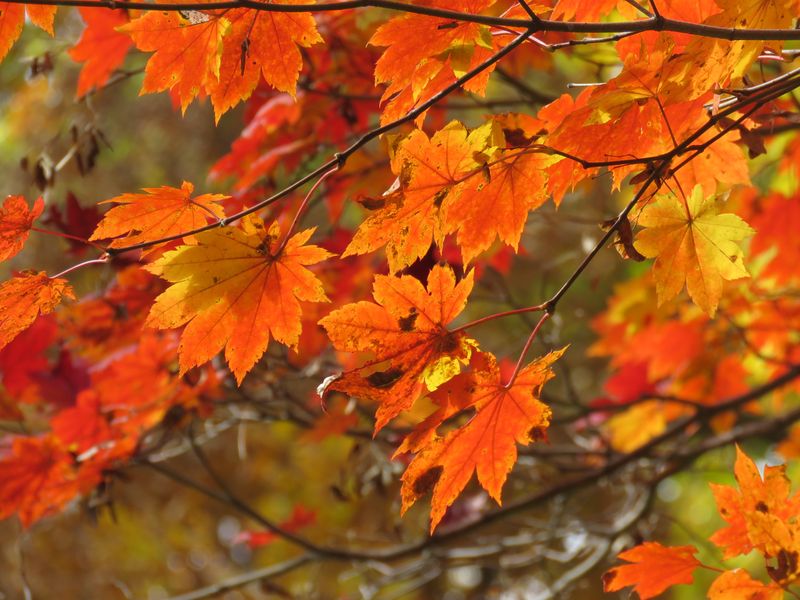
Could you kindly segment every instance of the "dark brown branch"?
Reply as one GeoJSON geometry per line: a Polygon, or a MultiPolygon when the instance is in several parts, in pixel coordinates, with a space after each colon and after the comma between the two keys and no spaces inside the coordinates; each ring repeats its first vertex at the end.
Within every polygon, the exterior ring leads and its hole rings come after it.
{"type": "MultiPolygon", "coordinates": [[[[406,558],[428,549],[441,546],[515,514],[529,510],[536,506],[569,492],[578,490],[616,473],[633,462],[651,456],[653,450],[665,443],[676,439],[693,427],[717,414],[732,410],[776,390],[800,377],[800,366],[796,366],[782,375],[763,385],[675,422],[664,432],[630,453],[615,456],[605,465],[563,480],[484,516],[478,520],[409,545],[366,552],[322,548],[286,562],[246,573],[207,587],[176,597],[171,600],[201,600],[256,581],[285,573],[314,561],[323,560],[390,561],[406,558]]],[[[678,464],[685,465],[698,456],[714,448],[749,437],[776,433],[800,419],[800,409],[795,409],[772,420],[740,426],[727,434],[721,434],[687,450],[674,454],[678,460],[669,472],[663,471],[663,478],[675,471],[678,464]]],[[[189,480],[183,476],[155,463],[144,463],[169,477],[221,502],[229,502],[227,498],[189,480]]]]}
{"type": "Polygon", "coordinates": [[[388,0],[348,0],[318,4],[285,4],[265,3],[252,0],[228,0],[205,3],[169,3],[131,2],[112,0],[8,0],[15,4],[138,9],[176,12],[192,10],[203,11],[243,8],[269,12],[298,13],[313,13],[368,8],[378,8],[407,13],[419,14],[457,21],[478,23],[486,25],[525,29],[528,34],[545,31],[576,33],[612,33],[658,31],[681,33],[726,40],[800,40],[800,29],[772,29],[768,28],[748,29],[729,28],[682,21],[659,16],[633,21],[603,22],[570,22],[547,20],[520,19],[480,15],[388,0]]]}

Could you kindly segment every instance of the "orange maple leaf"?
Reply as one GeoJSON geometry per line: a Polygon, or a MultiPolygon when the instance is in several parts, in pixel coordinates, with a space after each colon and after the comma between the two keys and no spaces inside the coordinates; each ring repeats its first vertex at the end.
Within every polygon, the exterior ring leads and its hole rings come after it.
{"type": "MultiPolygon", "coordinates": [[[[546,170],[556,159],[539,151],[522,147],[505,148],[509,145],[504,132],[521,137],[524,133],[504,127],[514,127],[525,120],[519,115],[505,115],[469,132],[461,122],[453,121],[430,138],[421,130],[414,131],[398,143],[391,165],[398,179],[379,207],[362,223],[343,256],[367,253],[384,245],[391,272],[396,272],[426,254],[432,242],[441,247],[446,235],[456,232],[464,263],[468,263],[485,250],[498,238],[516,250],[529,213],[547,201],[546,170]]],[[[540,122],[527,117],[527,128],[541,126],[540,122]]]]}
{"type": "Polygon", "coordinates": [[[342,257],[369,252],[385,245],[390,271],[396,272],[425,255],[434,240],[441,246],[445,234],[440,208],[445,198],[467,174],[475,172],[479,167],[476,157],[486,146],[491,129],[483,127],[470,133],[460,122],[453,121],[430,138],[422,131],[417,129],[401,141],[392,161],[392,170],[399,178],[402,193],[389,196],[385,205],[370,215],[360,227],[342,257]]]}
{"type": "Polygon", "coordinates": [[[619,554],[619,558],[632,563],[612,568],[603,575],[604,588],[606,592],[617,591],[629,586],[634,586],[634,591],[638,593],[642,600],[655,597],[673,585],[693,583],[693,571],[702,564],[693,556],[698,552],[694,546],[666,547],[656,542],[646,542],[619,554]]]}
{"type": "Polygon", "coordinates": [[[23,196],[8,196],[0,209],[0,261],[6,260],[16,255],[22,248],[28,236],[33,223],[41,214],[44,208],[44,200],[39,196],[30,210],[23,196]]]}
{"type": "MultiPolygon", "coordinates": [[[[698,97],[714,87],[725,85],[730,81],[739,82],[765,47],[764,40],[726,40],[700,36],[692,39],[681,55],[676,57],[665,93],[687,100],[698,97]]],[[[719,27],[732,28],[746,27],[750,29],[765,28],[784,29],[790,27],[796,15],[796,9],[792,2],[785,0],[755,0],[744,2],[737,0],[716,0],[716,5],[721,11],[706,18],[705,24],[719,27]]],[[[782,46],[781,42],[770,42],[772,49],[779,52],[782,46]]],[[[713,3],[696,3],[704,5],[713,3]]]]}
{"type": "Polygon", "coordinates": [[[796,232],[800,229],[800,193],[788,198],[781,194],[772,194],[766,197],[758,198],[759,211],[752,220],[756,233],[751,242],[750,249],[753,255],[765,255],[768,259],[761,276],[774,278],[778,283],[783,285],[798,281],[800,274],[797,267],[800,263],[800,246],[797,242],[796,232]]]}
{"type": "MultiPolygon", "coordinates": [[[[431,516],[431,532],[436,527],[448,508],[455,500],[475,472],[481,485],[497,503],[501,504],[502,487],[517,458],[517,444],[527,444],[542,437],[550,422],[551,410],[538,399],[543,385],[554,376],[550,367],[565,351],[560,349],[533,361],[521,370],[510,387],[504,384],[494,356],[483,352],[472,360],[473,370],[451,381],[447,392],[456,396],[459,410],[471,408],[477,412],[463,427],[427,442],[409,465],[402,478],[403,513],[432,487],[431,516]]],[[[439,423],[450,416],[448,410],[438,413],[439,423]]]]}
{"type": "MultiPolygon", "coordinates": [[[[261,11],[250,9],[237,9],[224,13],[231,24],[230,30],[224,37],[219,79],[209,90],[217,122],[224,112],[250,96],[262,76],[266,82],[278,90],[295,96],[297,82],[303,63],[300,47],[307,48],[323,41],[317,30],[314,17],[308,13],[288,13],[261,11]]],[[[303,0],[280,0],[277,4],[303,4],[303,0]]]]}
{"type": "Polygon", "coordinates": [[[721,516],[729,525],[718,531],[711,537],[712,541],[723,549],[725,558],[746,554],[755,548],[768,556],[776,556],[783,550],[792,549],[795,545],[795,536],[800,543],[800,532],[791,523],[800,509],[800,495],[789,497],[790,483],[785,474],[785,465],[765,467],[763,480],[755,463],[737,446],[737,456],[734,471],[740,490],[724,485],[710,484],[721,516]]]}
{"type": "Polygon", "coordinates": [[[447,234],[457,232],[457,239],[464,263],[469,263],[479,254],[487,249],[498,238],[516,251],[529,213],[543,204],[548,198],[545,168],[554,162],[551,157],[519,150],[499,151],[487,165],[486,172],[472,177],[462,183],[455,194],[447,194],[442,203],[442,216],[447,234]]]}
{"type": "Polygon", "coordinates": [[[115,238],[109,245],[114,248],[154,241],[166,237],[179,234],[208,224],[209,219],[221,219],[225,214],[219,203],[228,198],[220,194],[206,194],[191,198],[194,188],[191,183],[184,181],[180,189],[165,186],[158,188],[144,188],[145,194],[124,194],[100,203],[114,203],[118,205],[106,212],[90,239],[95,240],[115,238]]]}
{"type": "Polygon", "coordinates": [[[79,8],[80,13],[86,25],[77,44],[69,50],[70,57],[76,61],[85,63],[79,75],[76,95],[81,97],[91,90],[100,88],[107,82],[113,71],[121,65],[133,43],[128,35],[118,32],[117,29],[129,22],[126,11],[101,8],[79,8]]]}
{"type": "Polygon", "coordinates": [[[42,437],[21,437],[15,438],[8,454],[0,455],[0,520],[18,512],[21,523],[26,527],[45,516],[57,512],[81,491],[81,483],[75,475],[75,464],[71,455],[51,435],[42,437]]]}
{"type": "Polygon", "coordinates": [[[379,430],[395,416],[412,406],[417,398],[455,376],[467,362],[476,343],[461,333],[451,333],[446,327],[463,309],[473,286],[473,271],[469,272],[458,284],[450,266],[436,265],[429,274],[427,289],[414,277],[407,275],[396,277],[379,275],[375,277],[373,295],[378,304],[364,301],[346,305],[319,321],[337,350],[349,352],[371,352],[375,357],[353,371],[346,372],[331,384],[329,388],[378,403],[375,431],[379,430]],[[360,374],[365,368],[373,371],[367,375],[360,374]]]}
{"type": "Polygon", "coordinates": [[[184,112],[195,97],[213,88],[219,78],[223,37],[231,25],[227,19],[198,11],[186,11],[187,18],[177,11],[170,12],[154,10],[146,13],[118,29],[130,35],[137,48],[143,51],[153,52],[146,65],[141,94],[171,90],[184,112]]]}
{"type": "MultiPolygon", "coordinates": [[[[183,112],[197,95],[210,95],[217,122],[223,113],[251,95],[261,77],[278,90],[294,95],[303,59],[298,47],[308,47],[323,41],[317,30],[314,17],[310,14],[263,11],[252,9],[235,9],[219,12],[189,11],[185,14],[152,11],[119,29],[129,33],[140,50],[154,52],[147,64],[141,93],[159,92],[169,89],[178,100],[183,112]]],[[[302,0],[280,0],[284,4],[300,4],[302,0]]]]}
{"type": "MultiPolygon", "coordinates": [[[[385,123],[402,116],[415,106],[430,97],[490,55],[495,46],[488,27],[474,23],[460,22],[424,15],[409,14],[396,17],[379,27],[371,38],[369,44],[387,48],[375,64],[375,84],[388,83],[381,99],[387,103],[380,122],[385,123]]],[[[441,8],[478,14],[493,3],[487,0],[435,0],[429,5],[441,8]]],[[[494,64],[464,86],[467,91],[481,94],[485,89],[489,76],[494,69],[494,64]]]]}
{"type": "Polygon", "coordinates": [[[4,347],[18,334],[29,327],[40,314],[51,313],[64,297],[74,299],[74,295],[71,287],[65,279],[59,278],[50,278],[43,272],[25,271],[0,284],[0,348],[4,347]]]}
{"type": "Polygon", "coordinates": [[[209,360],[223,348],[230,368],[240,383],[266,349],[271,336],[290,347],[297,344],[302,329],[300,301],[325,302],[327,298],[317,277],[305,267],[329,258],[332,254],[314,245],[305,245],[315,229],[305,230],[291,237],[281,250],[280,228],[275,222],[267,233],[260,219],[244,219],[240,227],[224,227],[198,234],[195,245],[185,245],[166,253],[147,269],[173,284],[155,300],[146,324],[158,328],[172,328],[185,325],[180,344],[180,368],[182,373],[209,360]]]}
{"type": "Polygon", "coordinates": [[[16,4],[4,2],[0,2],[0,60],[3,60],[20,35],[24,24],[26,11],[30,21],[48,33],[52,36],[54,32],[53,27],[57,6],[35,5],[16,4]]]}
{"type": "Polygon", "coordinates": [[[722,573],[712,584],[708,591],[707,596],[709,600],[740,600],[744,599],[751,600],[782,600],[784,596],[784,590],[772,582],[768,585],[752,578],[745,570],[735,570],[722,573]]]}
{"type": "Polygon", "coordinates": [[[427,291],[419,280],[409,275],[398,277],[379,275],[375,277],[373,295],[378,304],[359,302],[342,307],[320,321],[335,348],[347,352],[371,352],[374,357],[356,370],[347,372],[330,385],[331,389],[380,403],[377,413],[376,431],[413,404],[417,398],[455,376],[468,361],[476,342],[459,333],[452,333],[445,327],[464,309],[473,284],[472,270],[457,284],[451,267],[436,265],[429,274],[427,291]],[[365,369],[372,371],[368,376],[360,374],[365,369]]]}
{"type": "Polygon", "coordinates": [[[599,21],[601,16],[606,16],[617,8],[627,19],[636,14],[635,9],[625,0],[558,0],[555,5],[551,14],[550,18],[555,19],[582,21],[599,21]]]}

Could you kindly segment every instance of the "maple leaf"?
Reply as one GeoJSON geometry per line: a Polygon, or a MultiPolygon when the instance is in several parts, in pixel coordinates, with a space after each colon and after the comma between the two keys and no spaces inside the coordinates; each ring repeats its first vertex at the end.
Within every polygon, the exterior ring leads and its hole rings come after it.
{"type": "Polygon", "coordinates": [[[85,63],[79,75],[76,95],[80,98],[91,90],[101,88],[109,79],[114,70],[121,66],[133,43],[129,35],[118,32],[117,28],[127,24],[129,20],[126,11],[100,8],[79,8],[80,14],[86,25],[78,42],[69,51],[70,57],[75,61],[85,63]]]}
{"type": "MultiPolygon", "coordinates": [[[[154,52],[147,64],[141,93],[159,92],[170,89],[184,112],[192,100],[199,95],[210,95],[217,122],[222,114],[251,95],[261,77],[276,89],[294,95],[303,60],[299,47],[309,47],[323,41],[317,30],[314,18],[311,14],[264,11],[253,9],[235,9],[218,13],[190,11],[185,15],[174,12],[149,12],[119,30],[129,33],[139,49],[154,52]]],[[[303,0],[282,0],[279,4],[298,4],[303,0]]]]}
{"type": "Polygon", "coordinates": [[[20,333],[31,325],[39,315],[43,315],[52,312],[64,297],[74,299],[72,288],[64,278],[50,278],[43,272],[25,271],[0,284],[0,350],[4,347],[20,333]]]}
{"type": "Polygon", "coordinates": [[[347,372],[330,385],[329,389],[343,392],[353,396],[378,402],[375,431],[379,430],[395,416],[412,406],[416,399],[426,391],[434,389],[457,374],[463,364],[467,363],[475,343],[462,333],[451,333],[446,327],[463,309],[473,286],[473,274],[471,270],[458,284],[450,266],[436,265],[430,272],[426,289],[419,280],[409,275],[397,277],[378,275],[374,279],[373,294],[377,304],[364,301],[346,305],[320,320],[335,348],[347,352],[371,352],[374,358],[353,371],[347,372]],[[370,375],[361,375],[363,369],[374,370],[370,375]]]}
{"type": "Polygon", "coordinates": [[[194,188],[191,183],[184,181],[180,189],[165,186],[158,188],[144,188],[145,194],[123,194],[100,204],[113,203],[117,204],[106,213],[89,240],[97,240],[115,238],[110,246],[114,248],[150,242],[204,226],[208,224],[209,218],[218,219],[224,217],[223,208],[218,204],[229,197],[218,194],[206,194],[191,198],[194,188]]]}
{"type": "Polygon", "coordinates": [[[34,5],[16,4],[4,2],[0,2],[0,61],[2,61],[21,34],[25,19],[26,12],[29,19],[36,25],[53,36],[53,23],[58,6],[34,5]]]}
{"type": "Polygon", "coordinates": [[[748,600],[782,600],[784,596],[784,590],[773,583],[767,585],[757,580],[752,579],[746,571],[739,569],[732,571],[725,571],[714,581],[708,591],[708,600],[740,600],[744,598],[748,600]]]}
{"type": "Polygon", "coordinates": [[[87,390],[77,396],[75,405],[61,411],[51,419],[51,426],[53,434],[64,446],[64,448],[76,453],[81,454],[94,447],[113,438],[112,432],[107,417],[101,413],[100,403],[96,393],[92,390],[87,390]]]}
{"type": "Polygon", "coordinates": [[[625,17],[629,17],[635,13],[630,4],[624,0],[557,0],[550,18],[557,19],[583,21],[595,21],[599,20],[601,16],[605,16],[611,13],[615,9],[619,9],[625,17]]]}
{"type": "MultiPolygon", "coordinates": [[[[262,11],[250,9],[236,9],[225,13],[225,18],[230,21],[231,26],[223,41],[223,48],[218,82],[209,90],[217,122],[223,113],[251,94],[262,76],[266,82],[278,90],[295,97],[297,82],[303,63],[300,47],[307,48],[323,41],[317,30],[314,17],[307,13],[289,13],[262,11]]],[[[301,4],[304,0],[280,0],[274,4],[301,4]]]]}
{"type": "MultiPolygon", "coordinates": [[[[715,194],[718,188],[727,189],[739,184],[750,185],[750,181],[748,163],[742,148],[729,138],[723,138],[713,142],[682,168],[673,175],[683,189],[692,189],[697,185],[702,186],[704,195],[709,196],[715,194]]],[[[699,145],[708,142],[713,136],[715,132],[709,132],[698,140],[699,145]]]]}
{"type": "Polygon", "coordinates": [[[457,192],[446,196],[442,203],[442,217],[447,233],[457,232],[457,239],[464,263],[468,263],[485,250],[498,238],[516,251],[529,213],[543,204],[548,198],[545,169],[555,161],[551,157],[516,150],[505,152],[500,152],[494,157],[484,173],[472,177],[458,186],[457,192]]]}
{"type": "MultiPolygon", "coordinates": [[[[493,41],[488,27],[474,23],[460,22],[424,15],[409,14],[396,17],[381,25],[369,40],[370,45],[387,47],[375,65],[375,84],[388,83],[381,100],[387,103],[380,121],[385,123],[402,116],[415,106],[430,97],[483,60],[494,50],[493,41]]],[[[489,0],[435,0],[429,4],[435,7],[477,14],[493,3],[489,0]]],[[[465,90],[479,94],[484,91],[494,64],[479,76],[465,84],[465,90]]]]}
{"type": "Polygon", "coordinates": [[[618,451],[627,453],[632,452],[663,432],[666,427],[667,421],[663,403],[656,400],[649,400],[635,405],[621,413],[612,416],[606,424],[610,434],[610,442],[612,447],[618,451]]]}
{"type": "Polygon", "coordinates": [[[0,455],[0,520],[18,512],[21,523],[26,527],[45,516],[57,512],[62,508],[80,492],[81,486],[75,474],[73,457],[51,436],[41,437],[18,437],[14,439],[9,454],[0,455]]]}
{"type": "Polygon", "coordinates": [[[666,547],[656,542],[647,542],[619,554],[619,558],[632,563],[612,568],[603,575],[604,588],[606,592],[617,591],[629,586],[634,586],[634,590],[644,600],[655,597],[673,585],[693,583],[693,571],[702,564],[693,556],[698,552],[694,546],[666,547]]]}
{"type": "Polygon", "coordinates": [[[384,245],[391,272],[396,272],[424,256],[434,240],[440,246],[445,234],[439,210],[446,197],[466,174],[474,172],[480,165],[474,158],[486,147],[488,137],[491,133],[491,124],[469,133],[461,123],[453,121],[430,138],[420,129],[415,130],[400,142],[392,161],[392,170],[399,178],[403,194],[390,196],[384,206],[370,215],[360,227],[342,256],[367,253],[384,245]]]}
{"type": "Polygon", "coordinates": [[[184,112],[193,99],[199,94],[213,88],[219,78],[223,37],[231,25],[226,18],[213,16],[199,11],[189,11],[187,19],[179,12],[154,10],[140,16],[117,30],[129,34],[139,50],[153,52],[146,65],[141,94],[171,90],[184,112]]]}
{"type": "Polygon", "coordinates": [[[54,226],[61,231],[79,239],[68,238],[67,240],[70,245],[70,253],[77,255],[83,254],[87,250],[87,245],[83,240],[88,239],[94,231],[101,218],[96,204],[83,208],[73,192],[68,192],[66,197],[64,213],[56,204],[51,205],[43,221],[54,226]]]}
{"type": "Polygon", "coordinates": [[[647,229],[636,235],[635,248],[644,256],[655,259],[653,270],[660,304],[678,295],[685,282],[688,293],[693,301],[712,317],[715,312],[722,293],[723,280],[734,280],[750,276],[743,264],[743,251],[736,242],[751,236],[754,232],[739,216],[729,213],[720,214],[713,196],[705,198],[701,187],[697,186],[684,203],[675,196],[662,196],[644,208],[639,218],[639,224],[647,229]]]}
{"type": "Polygon", "coordinates": [[[499,122],[492,121],[470,132],[459,122],[453,121],[431,138],[418,129],[399,142],[392,161],[392,170],[398,177],[399,188],[387,194],[373,213],[362,224],[343,255],[362,254],[385,246],[391,272],[395,272],[424,257],[433,242],[441,248],[445,234],[456,233],[464,262],[468,263],[485,250],[498,238],[516,250],[529,212],[537,208],[547,200],[545,168],[554,162],[554,158],[522,149],[502,150],[506,143],[499,122]]]}
{"type": "Polygon", "coordinates": [[[36,319],[34,323],[14,338],[10,343],[0,350],[0,373],[2,377],[3,387],[18,400],[29,400],[31,395],[27,391],[35,385],[36,376],[46,371],[49,363],[44,355],[45,350],[56,340],[58,329],[55,319],[51,314],[36,319]]]}
{"type": "Polygon", "coordinates": [[[786,284],[797,281],[798,275],[797,267],[800,262],[800,250],[795,233],[800,227],[800,203],[798,195],[789,198],[779,194],[773,194],[765,198],[759,198],[759,211],[752,220],[756,233],[752,240],[750,248],[754,256],[763,254],[769,259],[763,270],[763,276],[772,277],[780,284],[786,284]],[[772,249],[776,251],[767,254],[772,249]]]}
{"type": "MultiPolygon", "coordinates": [[[[768,556],[778,556],[782,550],[797,552],[800,548],[796,546],[795,537],[800,541],[800,534],[791,523],[800,508],[800,497],[796,495],[789,499],[790,483],[785,474],[785,465],[765,467],[763,480],[755,463],[737,446],[737,455],[734,471],[740,492],[729,486],[710,484],[721,516],[729,525],[718,531],[711,537],[712,541],[723,549],[725,558],[748,553],[755,547],[768,556]]],[[[786,573],[796,577],[798,572],[786,573]]]]}
{"type": "Polygon", "coordinates": [[[176,427],[182,419],[196,415],[204,416],[203,408],[207,400],[214,400],[219,381],[214,368],[210,365],[183,375],[178,375],[178,335],[172,332],[156,332],[146,329],[138,343],[118,352],[114,360],[92,373],[92,391],[97,397],[97,410],[107,417],[115,435],[112,451],[119,456],[133,451],[140,436],[160,423],[167,428],[176,427]]]}
{"type": "MultiPolygon", "coordinates": [[[[521,370],[510,387],[504,384],[494,356],[482,352],[472,363],[474,370],[463,374],[449,386],[449,391],[458,397],[460,409],[473,408],[476,414],[464,426],[426,444],[409,465],[402,478],[403,513],[433,486],[431,506],[431,532],[435,529],[449,506],[455,501],[475,472],[481,485],[497,503],[501,504],[502,487],[517,458],[517,444],[526,444],[543,437],[550,420],[551,410],[538,399],[543,385],[554,376],[550,367],[565,351],[559,350],[533,361],[521,370]]],[[[446,413],[438,416],[444,419],[446,413]]]]}
{"type": "Polygon", "coordinates": [[[309,229],[296,234],[280,249],[280,227],[274,222],[268,233],[259,219],[251,218],[243,221],[241,227],[223,227],[197,234],[195,245],[185,245],[166,253],[147,269],[173,284],[156,299],[145,324],[159,328],[172,328],[184,325],[180,346],[180,373],[209,360],[223,348],[231,370],[239,383],[265,351],[271,336],[289,347],[297,344],[301,331],[301,301],[326,302],[327,298],[317,277],[305,267],[329,258],[332,254],[314,245],[305,245],[315,229],[309,229]]]}
{"type": "Polygon", "coordinates": [[[34,221],[41,215],[44,208],[44,201],[40,196],[30,210],[23,196],[7,196],[0,211],[0,261],[6,260],[16,255],[22,248],[28,236],[34,221]]]}
{"type": "MultiPolygon", "coordinates": [[[[680,99],[689,99],[697,97],[716,86],[722,86],[731,81],[739,81],[764,48],[764,42],[757,40],[740,40],[730,41],[699,36],[688,44],[684,52],[674,63],[664,94],[680,99]]],[[[793,0],[753,0],[745,2],[738,0],[716,0],[716,5],[722,10],[705,19],[705,24],[727,28],[745,28],[749,29],[764,28],[784,29],[790,27],[796,12],[793,0]]],[[[780,50],[781,42],[771,42],[776,50],[780,50]]]]}

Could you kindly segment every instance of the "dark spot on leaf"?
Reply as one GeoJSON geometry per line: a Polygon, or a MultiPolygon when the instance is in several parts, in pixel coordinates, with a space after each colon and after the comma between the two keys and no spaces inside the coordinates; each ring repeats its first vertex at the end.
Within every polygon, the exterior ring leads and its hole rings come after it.
{"type": "Polygon", "coordinates": [[[608,590],[608,588],[616,577],[616,569],[613,569],[603,574],[602,579],[605,589],[608,590]]]}
{"type": "Polygon", "coordinates": [[[401,330],[407,332],[413,330],[415,322],[418,316],[416,310],[413,306],[408,316],[398,319],[398,324],[401,330]]]}
{"type": "Polygon", "coordinates": [[[532,442],[539,442],[547,440],[546,428],[537,426],[530,429],[528,436],[532,442]]]}
{"type": "Polygon", "coordinates": [[[380,209],[384,207],[386,203],[386,198],[374,198],[363,196],[355,199],[363,207],[368,210],[376,210],[380,209]]]}
{"type": "Polygon", "coordinates": [[[506,129],[503,130],[507,146],[514,148],[521,148],[529,146],[532,140],[532,138],[527,137],[522,129],[517,128],[512,130],[506,129]]]}
{"type": "Polygon", "coordinates": [[[427,494],[432,491],[433,488],[440,478],[443,470],[443,466],[435,466],[428,470],[415,480],[412,487],[415,495],[418,496],[422,496],[427,494]]]}
{"type": "Polygon", "coordinates": [[[452,352],[456,350],[458,346],[458,336],[448,332],[444,335],[436,342],[435,347],[436,351],[442,353],[448,353],[452,352]]]}
{"type": "Polygon", "coordinates": [[[403,373],[400,369],[390,369],[386,371],[381,371],[373,373],[366,377],[366,379],[371,386],[378,388],[384,388],[391,387],[396,381],[402,377],[403,373]]]}
{"type": "Polygon", "coordinates": [[[449,192],[449,186],[436,193],[434,197],[433,203],[436,208],[440,208],[443,201],[449,192]]]}
{"type": "Polygon", "coordinates": [[[768,507],[763,501],[759,501],[755,506],[755,508],[758,512],[767,513],[768,511],[768,507]]]}

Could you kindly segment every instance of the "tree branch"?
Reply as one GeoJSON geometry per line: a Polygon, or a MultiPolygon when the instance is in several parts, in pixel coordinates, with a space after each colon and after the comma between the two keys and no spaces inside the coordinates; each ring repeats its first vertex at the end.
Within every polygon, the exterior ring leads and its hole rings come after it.
{"type": "Polygon", "coordinates": [[[287,4],[265,3],[252,0],[229,0],[205,3],[166,3],[132,2],[113,0],[8,0],[12,4],[88,7],[166,11],[175,12],[195,10],[200,11],[246,9],[269,12],[296,13],[315,13],[366,8],[378,8],[405,13],[425,15],[449,20],[487,25],[526,29],[528,34],[537,32],[596,33],[613,33],[659,31],[673,32],[726,40],[800,40],[800,30],[760,28],[754,29],[729,28],[689,22],[657,16],[640,20],[609,22],[572,22],[549,20],[537,20],[487,16],[389,0],[349,0],[318,4],[287,4]]]}

